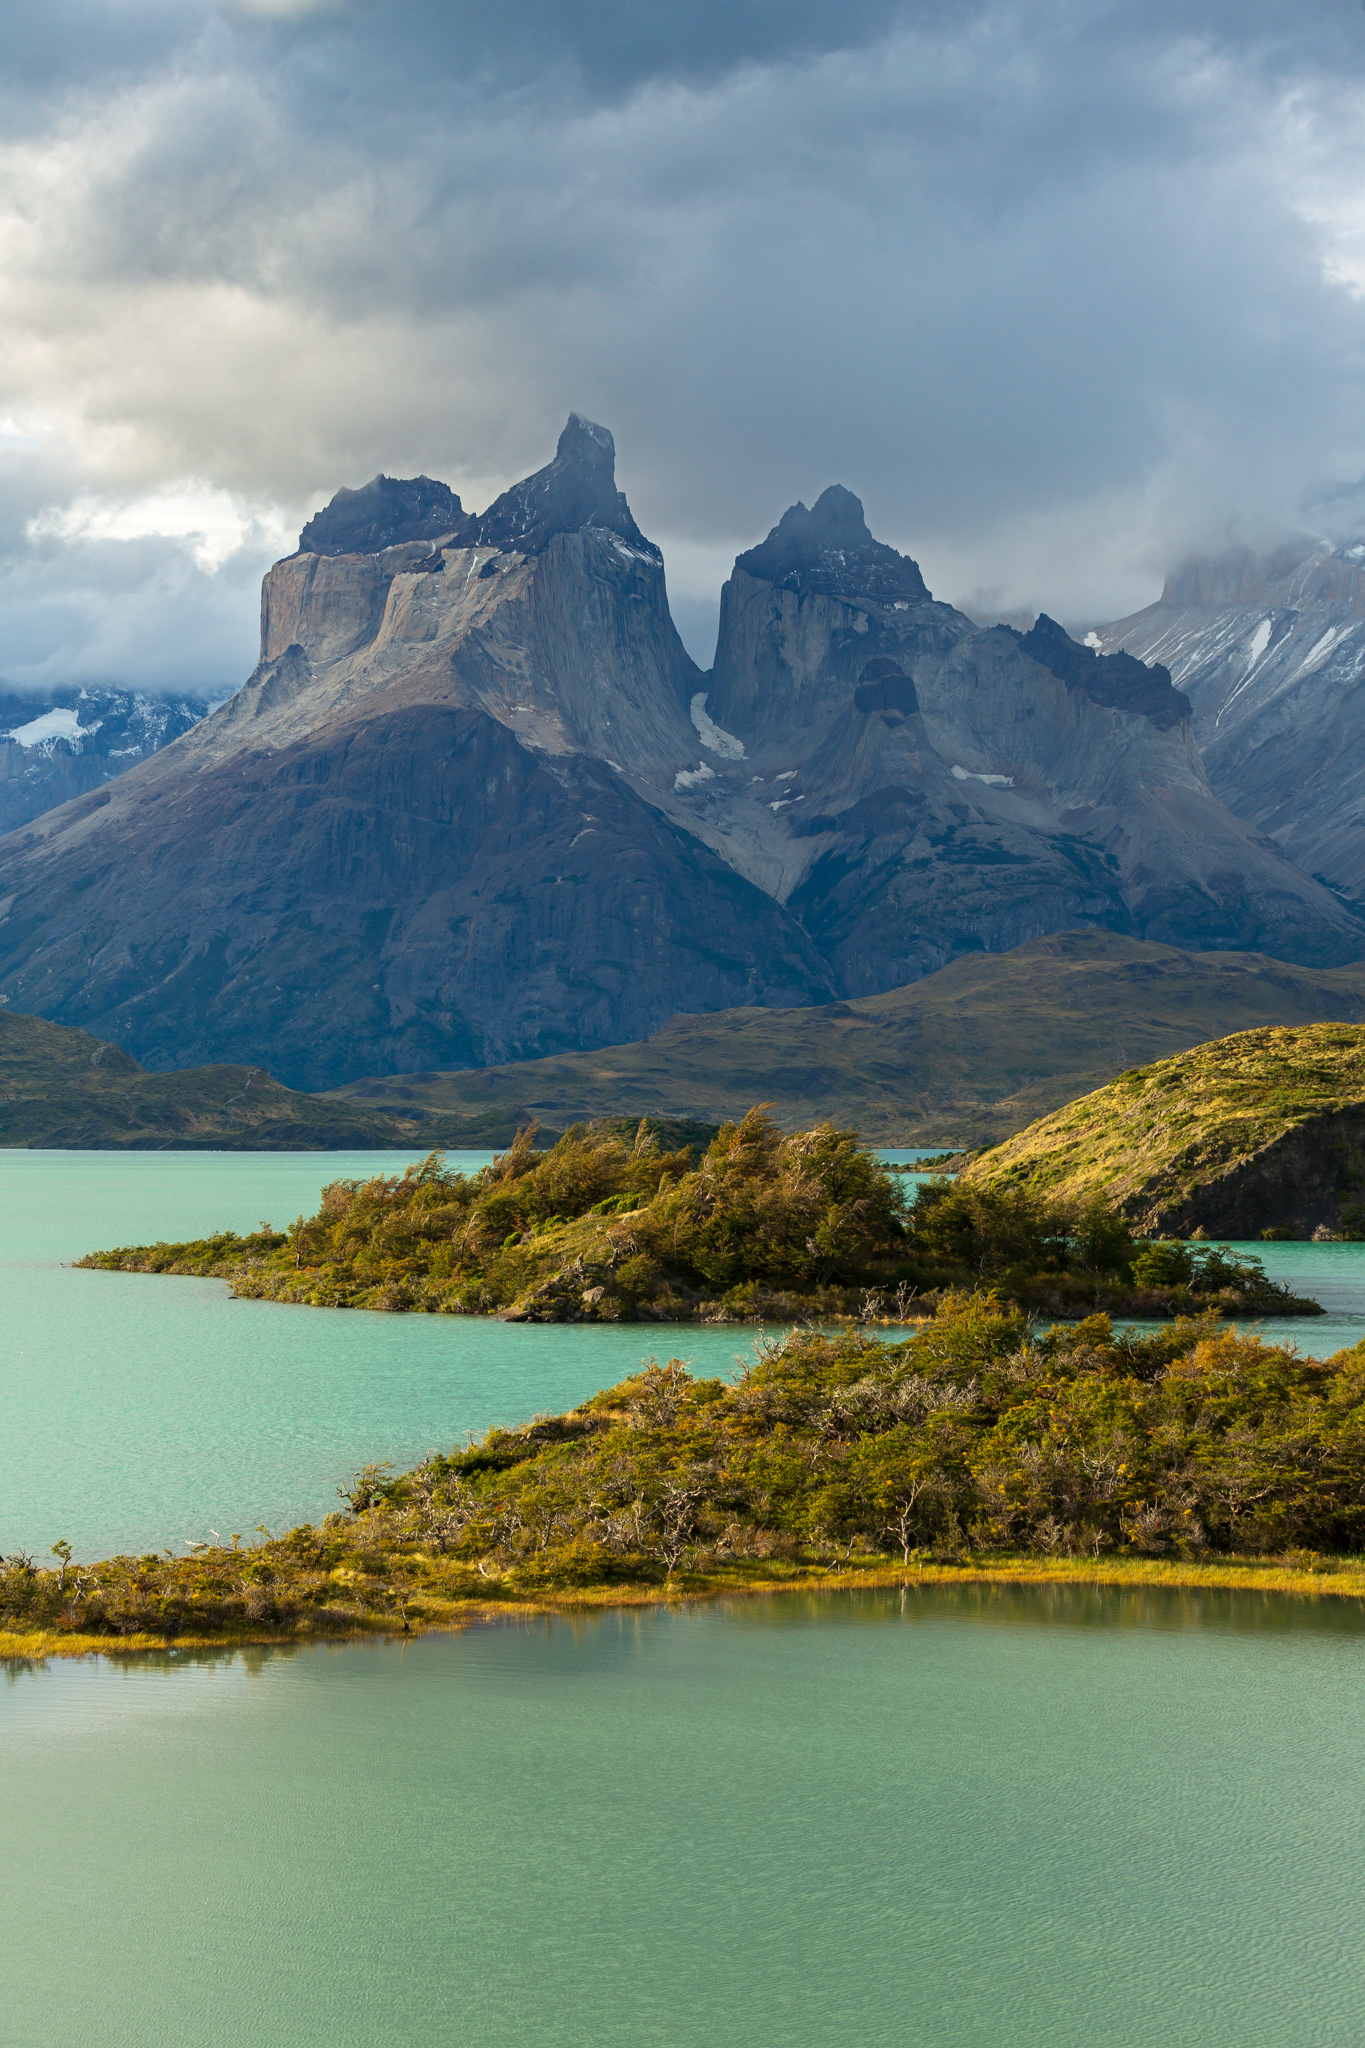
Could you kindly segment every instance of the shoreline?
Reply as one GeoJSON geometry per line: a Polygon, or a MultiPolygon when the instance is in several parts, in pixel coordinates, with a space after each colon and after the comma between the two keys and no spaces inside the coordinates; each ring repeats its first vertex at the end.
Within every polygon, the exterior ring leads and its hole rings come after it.
{"type": "Polygon", "coordinates": [[[404,1631],[389,1618],[356,1616],[348,1626],[255,1628],[206,1634],[97,1635],[56,1630],[0,1631],[0,1662],[40,1662],[46,1659],[331,1644],[371,1639],[401,1642],[512,1618],[654,1606],[678,1607],[729,1598],[955,1585],[1074,1586],[1136,1590],[1237,1591],[1282,1594],[1304,1599],[1339,1598],[1365,1600],[1365,1558],[1323,1558],[1307,1564],[1231,1558],[1209,1563],[1154,1559],[1064,1560],[984,1557],[959,1563],[806,1570],[787,1577],[751,1579],[679,1575],[678,1581],[529,1594],[524,1599],[428,1600],[410,1604],[410,1626],[404,1631]]]}

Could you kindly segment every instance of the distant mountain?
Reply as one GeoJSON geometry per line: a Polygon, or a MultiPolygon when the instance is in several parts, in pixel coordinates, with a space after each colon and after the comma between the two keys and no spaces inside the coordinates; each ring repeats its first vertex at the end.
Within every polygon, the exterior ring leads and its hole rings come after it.
{"type": "Polygon", "coordinates": [[[168,699],[110,687],[61,686],[39,693],[10,693],[0,684],[0,833],[13,829],[131,769],[179,737],[208,713],[208,700],[191,694],[168,699]]]}
{"type": "Polygon", "coordinates": [[[1159,602],[1096,633],[1098,647],[1164,663],[1193,704],[1195,734],[1214,790],[1235,814],[1272,839],[1297,864],[1359,904],[1365,897],[1365,542],[1332,550],[1303,536],[1265,554],[1242,550],[1219,558],[1191,561],[1168,580],[1159,602]]]}
{"type": "Polygon", "coordinates": [[[927,594],[915,565],[872,540],[856,497],[831,489],[812,508],[790,511],[761,548],[740,557],[723,594],[717,659],[700,712],[698,768],[673,802],[677,814],[795,913],[848,996],[905,983],[972,949],[1003,950],[1039,933],[1088,924],[1194,949],[1235,948],[1325,964],[1360,956],[1365,928],[1224,809],[1211,791],[1191,735],[1188,703],[1166,675],[1124,656],[1097,657],[1043,616],[1027,635],[1001,625],[985,630],[927,594]]]}
{"type": "Polygon", "coordinates": [[[369,1075],[496,1064],[647,1037],[679,1012],[798,1006],[899,987],[965,953],[1003,950],[1041,932],[1086,925],[1196,949],[1252,950],[1323,966],[1365,955],[1365,923],[1217,801],[1193,743],[1188,703],[1163,670],[1079,646],[1051,621],[985,630],[929,595],[916,564],[871,536],[858,498],[837,486],[787,512],[726,582],[715,669],[698,671],[673,629],[659,550],[641,533],[616,483],[612,435],[574,414],[551,462],[475,515],[432,478],[386,479],[338,495],[264,581],[261,663],[238,695],[130,774],[0,840],[0,993],[12,1006],[117,1039],[153,1070],[224,1061],[269,1067],[291,1085],[324,1089],[369,1075]]]}
{"type": "Polygon", "coordinates": [[[677,1017],[646,1041],[479,1071],[398,1075],[349,1083],[338,1099],[408,1114],[538,1116],[548,1128],[613,1115],[669,1115],[717,1122],[769,1101],[782,1127],[795,1131],[828,1117],[855,1126],[869,1143],[930,1146],[994,1143],[1127,1069],[1250,1026],[1365,1021],[1365,965],[1314,970],[1244,953],[1191,953],[1092,929],[1033,940],[1005,954],[970,954],[906,987],[863,999],[779,1012],[749,1009],[677,1017]]]}

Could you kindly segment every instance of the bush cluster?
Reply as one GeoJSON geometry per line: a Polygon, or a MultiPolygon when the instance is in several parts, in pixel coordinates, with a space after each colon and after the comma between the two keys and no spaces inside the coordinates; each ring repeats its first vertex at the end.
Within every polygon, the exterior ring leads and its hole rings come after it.
{"type": "Polygon", "coordinates": [[[0,1619],[8,1628],[110,1634],[302,1633],[439,1621],[470,1600],[525,1600],[584,1587],[718,1586],[858,1565],[986,1555],[1204,1557],[1358,1553],[1365,1538],[1365,1344],[1321,1363],[1207,1320],[1175,1322],[1155,1336],[1118,1335],[1105,1315],[1034,1336],[1025,1315],[991,1292],[951,1296],[915,1337],[886,1344],[857,1331],[762,1341],[735,1382],[695,1378],[679,1360],[657,1363],[571,1412],[486,1436],[402,1474],[367,1466],[343,1492],[345,1510],[249,1550],[219,1546],[188,1559],[148,1556],[77,1567],[62,1544],[57,1568],[14,1557],[0,1571],[0,1619]]]}
{"type": "Polygon", "coordinates": [[[698,1161],[690,1150],[662,1151],[643,1122],[631,1144],[611,1129],[575,1126],[546,1154],[534,1150],[528,1134],[480,1174],[452,1173],[436,1153],[401,1175],[338,1181],[324,1189],[319,1211],[286,1229],[92,1253],[82,1264],[142,1271],[223,1275],[239,1294],[325,1306],[504,1314],[535,1320],[837,1319],[898,1320],[929,1310],[942,1289],[985,1284],[1041,1312],[1068,1316],[1098,1305],[1139,1314],[1179,1313],[1216,1297],[1230,1313],[1313,1313],[1316,1304],[1291,1300],[1256,1264],[1219,1251],[1137,1246],[1121,1219],[1098,1199],[1070,1206],[1021,1191],[961,1184],[943,1176],[919,1187],[907,1207],[904,1185],[847,1131],[830,1125],[786,1135],[761,1108],[721,1128],[698,1161]]]}

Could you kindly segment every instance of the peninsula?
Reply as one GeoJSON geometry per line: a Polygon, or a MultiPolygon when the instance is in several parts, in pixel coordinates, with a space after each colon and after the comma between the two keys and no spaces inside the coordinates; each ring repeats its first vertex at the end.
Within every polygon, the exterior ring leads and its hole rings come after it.
{"type": "Polygon", "coordinates": [[[77,1264],[113,1270],[223,1277],[240,1296],[320,1307],[497,1315],[515,1321],[909,1321],[931,1312],[946,1292],[986,1282],[1019,1307],[1058,1318],[1104,1311],[1148,1318],[1210,1311],[1227,1316],[1316,1314],[1319,1306],[1269,1281],[1257,1263],[1212,1246],[1185,1253],[1179,1273],[1168,1271],[1167,1247],[1142,1245],[1104,1201],[1056,1202],[1026,1191],[963,1186],[943,1177],[921,1184],[908,1202],[901,1179],[859,1144],[856,1132],[828,1124],[786,1135],[761,1106],[700,1143],[697,1128],[640,1123],[631,1139],[610,1124],[571,1128],[548,1153],[535,1150],[528,1130],[490,1166],[472,1176],[449,1171],[437,1153],[399,1175],[336,1181],[323,1190],[319,1212],[279,1229],[93,1252],[77,1264]]]}
{"type": "Polygon", "coordinates": [[[1365,1344],[1321,1362],[1205,1320],[1175,1322],[1154,1336],[1119,1335],[1102,1315],[1037,1336],[1024,1313],[991,1293],[949,1296],[915,1336],[889,1344],[858,1331],[761,1342],[736,1382],[694,1378],[677,1359],[655,1364],[575,1408],[428,1458],[403,1475],[372,1465],[355,1474],[338,1512],[243,1551],[238,1536],[183,1558],[150,1554],[79,1566],[64,1543],[46,1568],[22,1554],[0,1567],[0,1650],[19,1655],[183,1641],[302,1638],[454,1626],[484,1611],[804,1585],[834,1586],[951,1576],[1241,1584],[1365,1594],[1365,1344]]]}

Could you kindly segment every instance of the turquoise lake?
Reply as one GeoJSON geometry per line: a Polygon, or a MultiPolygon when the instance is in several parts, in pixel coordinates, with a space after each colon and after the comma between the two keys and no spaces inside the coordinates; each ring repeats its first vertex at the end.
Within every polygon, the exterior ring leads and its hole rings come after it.
{"type": "MultiPolygon", "coordinates": [[[[1365,1884],[1365,1612],[1353,1602],[1066,1589],[917,1589],[791,1596],[490,1625],[411,1642],[10,1666],[0,1703],[0,2045],[17,2048],[704,2048],[1356,2048],[1365,1998],[1358,1901],[1365,1884]]],[[[88,1556],[316,1516],[360,1461],[410,1458],[490,1425],[563,1406],[632,1370],[650,1348],[726,1372],[752,1339],[743,1328],[516,1327],[469,1319],[326,1312],[231,1301],[221,1283],[67,1270],[83,1250],[308,1212],[325,1179],[402,1167],[393,1154],[327,1155],[0,1153],[0,1409],[6,1425],[0,1548],[40,1551],[62,1535],[88,1556]]],[[[1365,1335],[1365,1246],[1269,1245],[1267,1268],[1328,1304],[1328,1317],[1275,1330],[1320,1355],[1365,1335]]]]}
{"type": "MultiPolygon", "coordinates": [[[[362,1463],[388,1459],[400,1466],[490,1427],[561,1409],[636,1370],[643,1355],[679,1355],[707,1373],[732,1374],[754,1334],[739,1326],[513,1326],[482,1319],[318,1310],[233,1300],[221,1281],[70,1270],[69,1261],[96,1247],[184,1237],[312,1212],[326,1180],[402,1170],[403,1154],[106,1153],[2,1151],[0,1155],[0,1402],[9,1453],[0,1477],[0,1552],[70,1541],[80,1557],[165,1548],[182,1551],[185,1537],[285,1529],[336,1506],[336,1488],[362,1463]]],[[[1323,1301],[1327,1317],[1272,1325],[1275,1333],[1320,1356],[1365,1336],[1365,1245],[1269,1244],[1252,1247],[1272,1274],[1323,1301]]],[[[491,1154],[450,1154],[452,1166],[476,1167],[491,1154]]]]}
{"type": "Polygon", "coordinates": [[[1354,1606],[1246,1597],[916,1591],[795,1597],[487,1627],[410,1644],[51,1666],[16,1674],[0,1708],[0,2039],[24,2048],[641,2048],[1359,2048],[1365,1997],[1359,1902],[1365,1886],[1365,1620],[1354,1606]]]}

